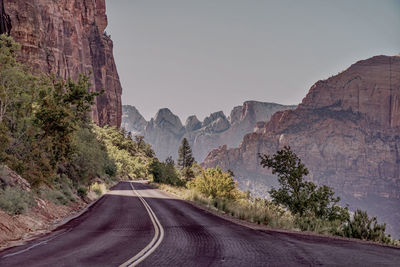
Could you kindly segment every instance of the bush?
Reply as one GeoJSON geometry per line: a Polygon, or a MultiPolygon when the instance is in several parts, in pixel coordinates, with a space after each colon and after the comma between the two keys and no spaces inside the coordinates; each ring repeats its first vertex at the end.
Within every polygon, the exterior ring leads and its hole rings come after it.
{"type": "Polygon", "coordinates": [[[70,201],[68,197],[62,192],[57,190],[51,189],[42,189],[40,193],[40,195],[41,197],[46,199],[57,205],[67,205],[70,201]]]}
{"type": "Polygon", "coordinates": [[[356,210],[352,219],[349,219],[343,230],[344,236],[348,237],[374,241],[385,243],[391,243],[391,238],[385,234],[386,226],[385,224],[378,224],[376,217],[369,217],[366,211],[356,210]]]}
{"type": "Polygon", "coordinates": [[[343,235],[343,231],[342,229],[343,225],[343,221],[339,220],[328,220],[319,218],[312,215],[308,215],[310,216],[296,216],[295,223],[298,228],[302,231],[306,231],[315,232],[321,234],[329,234],[342,236],[343,235]]]}
{"type": "Polygon", "coordinates": [[[221,198],[234,199],[240,197],[241,193],[237,188],[236,182],[232,178],[229,173],[222,172],[222,170],[218,167],[216,168],[211,168],[202,171],[200,175],[196,176],[194,180],[188,183],[188,187],[193,189],[203,194],[208,197],[213,199],[217,198],[221,198]]]}
{"type": "Polygon", "coordinates": [[[85,198],[87,195],[88,191],[86,187],[84,186],[80,186],[77,191],[78,196],[81,198],[85,198]]]}
{"type": "Polygon", "coordinates": [[[18,188],[7,187],[4,189],[0,189],[0,209],[11,215],[15,215],[22,214],[28,211],[28,209],[34,206],[35,202],[32,193],[23,190],[18,188]]]}
{"type": "Polygon", "coordinates": [[[94,192],[99,196],[100,196],[106,193],[107,190],[105,184],[103,183],[97,183],[97,182],[93,184],[90,187],[90,189],[94,192]]]}

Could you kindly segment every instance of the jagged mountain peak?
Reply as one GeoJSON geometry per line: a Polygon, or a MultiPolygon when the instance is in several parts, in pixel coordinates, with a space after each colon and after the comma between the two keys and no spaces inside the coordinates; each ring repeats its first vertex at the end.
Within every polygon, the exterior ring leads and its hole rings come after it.
{"type": "MultiPolygon", "coordinates": [[[[166,108],[160,109],[154,118],[153,118],[143,126],[143,121],[137,119],[138,115],[133,111],[137,109],[125,107],[125,112],[123,118],[123,125],[129,125],[133,134],[137,134],[144,135],[146,141],[152,145],[158,157],[162,160],[169,156],[176,158],[178,148],[182,139],[187,138],[193,150],[194,155],[197,161],[202,161],[209,152],[214,148],[226,144],[230,147],[238,145],[245,134],[258,130],[263,124],[257,124],[257,121],[268,121],[274,112],[293,107],[276,104],[270,104],[257,101],[246,101],[242,106],[238,106],[233,108],[228,119],[222,111],[213,112],[201,122],[195,115],[189,116],[183,126],[179,118],[170,109],[166,108]],[[242,114],[253,114],[250,116],[242,116],[242,114]],[[135,128],[132,124],[137,124],[141,124],[135,128]],[[131,114],[127,111],[132,109],[131,114]],[[251,112],[246,112],[251,109],[251,112]]],[[[127,126],[124,127],[129,130],[127,126]]]]}
{"type": "Polygon", "coordinates": [[[134,135],[143,135],[144,130],[146,126],[147,122],[143,116],[140,113],[135,106],[129,105],[123,105],[122,108],[122,120],[121,127],[130,132],[134,135]]]}
{"type": "Polygon", "coordinates": [[[162,125],[160,124],[167,123],[173,125],[174,127],[181,128],[183,127],[182,123],[179,117],[172,112],[169,108],[161,108],[163,109],[159,109],[155,116],[154,121],[157,125],[162,125]]]}
{"type": "Polygon", "coordinates": [[[201,123],[195,115],[192,115],[188,117],[185,123],[185,126],[186,132],[189,132],[197,130],[201,128],[201,123]]]}
{"type": "Polygon", "coordinates": [[[223,111],[216,111],[218,112],[214,112],[210,114],[210,115],[205,118],[202,124],[203,128],[204,127],[210,124],[214,121],[218,119],[219,118],[226,119],[226,117],[223,111]]]}

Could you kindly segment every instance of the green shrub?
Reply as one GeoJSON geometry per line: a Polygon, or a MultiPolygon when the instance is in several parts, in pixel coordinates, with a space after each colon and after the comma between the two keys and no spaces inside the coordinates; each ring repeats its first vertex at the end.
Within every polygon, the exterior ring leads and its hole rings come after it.
{"type": "Polygon", "coordinates": [[[229,173],[222,172],[222,170],[218,167],[216,168],[211,168],[204,170],[192,181],[188,183],[188,187],[193,189],[213,199],[216,198],[223,198],[234,199],[240,197],[241,193],[237,188],[236,182],[232,178],[229,173]]]}
{"type": "Polygon", "coordinates": [[[175,167],[173,161],[168,160],[165,162],[161,162],[156,159],[150,164],[149,168],[149,172],[153,177],[153,181],[157,183],[172,184],[170,185],[183,186],[185,183],[185,181],[181,180],[179,176],[178,172],[175,167]]]}
{"type": "Polygon", "coordinates": [[[308,215],[310,216],[296,216],[295,223],[298,228],[302,231],[317,232],[315,233],[324,234],[329,234],[342,236],[343,232],[342,228],[344,224],[343,225],[343,221],[339,220],[328,220],[319,218],[312,215],[308,215]]]}
{"type": "Polygon", "coordinates": [[[57,205],[67,205],[70,201],[68,197],[61,191],[53,189],[45,188],[47,189],[41,189],[40,192],[40,197],[48,200],[53,203],[57,205]]]}
{"type": "Polygon", "coordinates": [[[87,195],[88,191],[86,187],[84,186],[80,186],[77,191],[78,196],[81,198],[85,198],[87,195]]]}
{"type": "Polygon", "coordinates": [[[23,190],[18,188],[11,187],[7,187],[4,189],[0,189],[0,209],[11,215],[23,214],[23,213],[27,212],[29,208],[33,207],[35,203],[32,193],[23,190]]]}
{"type": "Polygon", "coordinates": [[[100,196],[106,193],[107,190],[105,184],[103,183],[97,183],[97,182],[93,184],[90,187],[90,189],[94,192],[99,196],[100,196]]]}
{"type": "Polygon", "coordinates": [[[344,236],[348,237],[375,241],[383,243],[391,243],[391,238],[385,234],[386,226],[385,224],[378,224],[376,217],[369,217],[366,211],[356,210],[352,219],[349,219],[343,230],[344,236]]]}

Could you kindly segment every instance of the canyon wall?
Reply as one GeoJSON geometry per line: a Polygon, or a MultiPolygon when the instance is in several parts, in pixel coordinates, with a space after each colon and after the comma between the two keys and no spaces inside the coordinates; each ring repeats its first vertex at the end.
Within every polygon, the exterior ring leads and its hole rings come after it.
{"type": "Polygon", "coordinates": [[[77,79],[80,73],[91,73],[92,90],[100,91],[104,89],[105,93],[98,98],[92,109],[92,119],[101,126],[106,125],[120,126],[122,113],[121,98],[122,90],[113,56],[113,42],[105,32],[107,21],[105,0],[4,0],[5,14],[11,19],[11,36],[23,46],[20,56],[21,61],[29,64],[36,73],[54,73],[63,78],[77,79]]]}
{"type": "Polygon", "coordinates": [[[123,106],[123,111],[122,126],[133,135],[143,135],[146,141],[151,144],[158,158],[163,160],[170,156],[177,159],[177,152],[183,138],[187,138],[189,143],[192,148],[195,159],[200,163],[211,150],[222,145],[227,145],[231,147],[239,145],[244,135],[258,129],[257,127],[263,126],[275,112],[283,110],[295,108],[297,106],[288,106],[272,103],[267,103],[255,101],[247,101],[241,106],[234,107],[228,118],[222,111],[212,113],[201,122],[196,116],[189,116],[183,126],[179,117],[173,114],[170,110],[165,108],[159,110],[154,118],[145,123],[144,119],[136,108],[132,106],[123,106]]]}
{"type": "Polygon", "coordinates": [[[258,153],[273,154],[285,145],[289,145],[299,155],[310,171],[308,179],[317,183],[331,186],[343,200],[343,204],[348,203],[352,208],[359,207],[368,210],[370,214],[377,215],[380,220],[390,224],[389,231],[399,238],[400,232],[400,160],[400,56],[377,56],[356,63],[342,73],[313,85],[301,104],[294,110],[288,110],[274,114],[269,122],[259,131],[246,135],[238,148],[229,149],[223,146],[211,152],[203,162],[206,167],[220,166],[224,168],[233,170],[242,188],[251,190],[257,194],[265,196],[268,189],[276,184],[276,177],[259,165],[258,153]]]}

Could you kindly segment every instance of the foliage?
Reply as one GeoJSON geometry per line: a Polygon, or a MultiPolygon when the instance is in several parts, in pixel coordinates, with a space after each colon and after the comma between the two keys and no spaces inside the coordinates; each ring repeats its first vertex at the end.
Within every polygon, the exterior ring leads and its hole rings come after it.
{"type": "Polygon", "coordinates": [[[157,159],[156,159],[151,163],[149,167],[149,171],[153,178],[153,182],[160,183],[169,184],[178,186],[182,186],[184,185],[184,181],[180,179],[178,172],[175,167],[172,158],[167,158],[165,162],[161,162],[157,159]]]}
{"type": "Polygon", "coordinates": [[[349,219],[347,223],[344,227],[343,232],[344,236],[348,237],[361,239],[366,240],[370,240],[383,243],[390,243],[391,241],[390,235],[388,236],[385,234],[386,226],[385,224],[378,224],[376,217],[369,217],[366,211],[356,210],[352,219],[349,219]]]}
{"type": "Polygon", "coordinates": [[[330,220],[322,219],[312,215],[308,215],[310,216],[301,216],[303,217],[297,216],[295,218],[295,225],[302,231],[306,231],[315,232],[321,234],[327,234],[343,236],[343,221],[338,219],[334,220],[330,220]]]}
{"type": "Polygon", "coordinates": [[[278,181],[280,185],[279,189],[272,188],[269,192],[274,202],[282,205],[288,208],[292,213],[297,214],[301,217],[305,215],[315,216],[317,218],[331,220],[339,220],[343,221],[347,219],[348,215],[347,208],[342,208],[336,204],[340,201],[340,197],[335,197],[332,189],[325,185],[318,187],[312,182],[304,181],[303,176],[307,176],[309,172],[301,160],[287,145],[281,150],[277,151],[273,156],[265,155],[259,155],[262,167],[267,167],[272,169],[272,173],[278,175],[278,181]]]}
{"type": "Polygon", "coordinates": [[[105,185],[104,183],[100,183],[96,182],[90,186],[90,190],[94,192],[99,196],[100,196],[106,193],[107,190],[105,185]]]}
{"type": "Polygon", "coordinates": [[[0,209],[11,215],[16,215],[25,213],[29,208],[33,206],[35,202],[32,193],[28,192],[16,187],[7,187],[0,190],[0,209]]]}
{"type": "MultiPolygon", "coordinates": [[[[104,143],[108,154],[109,158],[115,162],[116,169],[116,173],[120,178],[129,179],[135,179],[144,178],[149,175],[149,169],[150,165],[153,161],[154,153],[150,145],[146,143],[141,139],[136,139],[136,142],[129,137],[125,136],[125,131],[116,129],[115,127],[107,127],[101,128],[97,126],[93,126],[100,142],[104,143]]],[[[108,168],[106,169],[109,171],[112,169],[108,168]]]]}
{"type": "Polygon", "coordinates": [[[57,176],[62,172],[63,166],[72,160],[77,148],[74,142],[74,136],[77,130],[84,124],[88,122],[88,113],[95,98],[101,93],[89,91],[90,84],[87,76],[81,75],[76,83],[70,79],[66,81],[54,76],[33,76],[26,67],[17,62],[16,57],[20,46],[9,37],[2,35],[0,39],[0,140],[1,147],[0,154],[0,160],[16,171],[30,182],[35,187],[39,187],[43,183],[51,186],[57,176]]]}
{"type": "MultiPolygon", "coordinates": [[[[110,156],[106,146],[98,137],[94,127],[91,123],[89,113],[95,99],[103,92],[90,92],[91,85],[88,76],[82,75],[75,81],[70,79],[64,80],[54,75],[33,75],[29,69],[17,61],[17,57],[20,47],[11,37],[0,35],[0,162],[8,166],[30,182],[34,189],[42,196],[58,204],[65,204],[75,200],[77,189],[87,187],[97,176],[107,180],[113,179],[117,173],[117,167],[114,161],[110,156]]],[[[79,196],[84,196],[85,192],[80,190],[79,196]]]]}
{"type": "Polygon", "coordinates": [[[48,188],[46,189],[42,189],[40,195],[41,197],[46,199],[57,205],[65,205],[69,203],[70,201],[66,195],[61,191],[53,189],[48,188]]]}
{"type": "Polygon", "coordinates": [[[79,128],[74,134],[74,141],[76,149],[72,159],[65,165],[67,174],[73,182],[76,187],[80,185],[89,185],[96,177],[107,177],[114,178],[117,171],[115,162],[109,157],[105,144],[97,140],[97,136],[94,130],[95,125],[89,125],[79,128]]]}
{"type": "Polygon", "coordinates": [[[178,155],[178,165],[180,169],[188,168],[192,167],[192,166],[195,161],[192,155],[192,151],[190,146],[186,138],[183,138],[182,141],[180,148],[179,146],[178,155]]]}
{"type": "Polygon", "coordinates": [[[314,183],[302,180],[308,174],[308,170],[297,155],[291,151],[290,147],[285,147],[272,156],[266,155],[258,155],[261,159],[261,165],[272,169],[272,173],[278,175],[278,181],[281,187],[278,189],[273,188],[269,191],[274,203],[280,204],[288,208],[292,213],[297,215],[295,223],[301,230],[349,237],[385,243],[393,243],[390,237],[385,234],[386,225],[377,223],[376,217],[369,218],[367,212],[359,210],[356,211],[352,219],[350,219],[349,209],[338,206],[337,204],[341,198],[335,197],[332,189],[325,185],[317,187],[314,183]]]}
{"type": "Polygon", "coordinates": [[[237,188],[236,183],[230,175],[230,174],[222,171],[218,166],[217,168],[210,168],[201,172],[193,181],[189,182],[188,187],[193,189],[203,194],[208,197],[215,199],[215,198],[219,198],[234,199],[239,197],[240,192],[237,188]]]}
{"type": "Polygon", "coordinates": [[[86,187],[85,186],[81,186],[77,189],[77,193],[80,198],[85,198],[87,195],[88,191],[86,187]]]}

